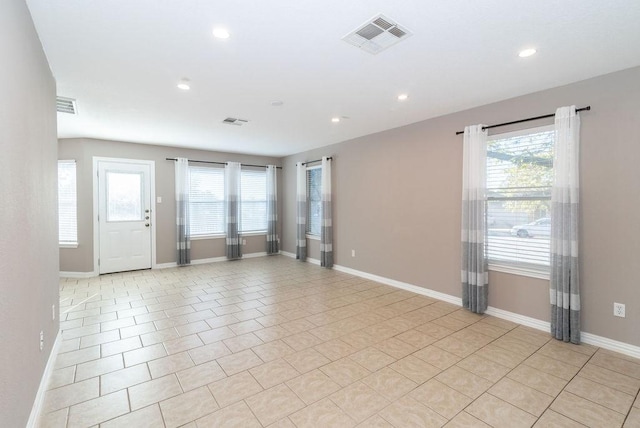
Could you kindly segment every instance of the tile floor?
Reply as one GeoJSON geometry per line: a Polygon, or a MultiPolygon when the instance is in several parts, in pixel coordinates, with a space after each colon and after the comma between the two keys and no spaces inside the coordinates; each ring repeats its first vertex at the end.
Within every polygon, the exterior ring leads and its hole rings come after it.
{"type": "Polygon", "coordinates": [[[490,316],[477,316],[450,304],[281,256],[188,267],[107,275],[85,280],[61,279],[61,318],[62,342],[44,404],[40,427],[352,427],[621,427],[640,427],[640,360],[587,345],[575,346],[552,340],[548,334],[490,316]]]}

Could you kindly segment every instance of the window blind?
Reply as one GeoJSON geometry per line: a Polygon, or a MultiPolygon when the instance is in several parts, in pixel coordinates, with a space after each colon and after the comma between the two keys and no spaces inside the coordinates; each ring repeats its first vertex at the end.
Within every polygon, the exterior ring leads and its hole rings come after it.
{"type": "Polygon", "coordinates": [[[308,213],[307,212],[306,234],[313,235],[319,236],[321,228],[321,212],[322,208],[321,201],[321,183],[322,171],[321,167],[307,168],[307,192],[308,202],[307,207],[308,213]]]}
{"type": "Polygon", "coordinates": [[[190,185],[189,190],[189,211],[190,231],[192,236],[220,234],[224,234],[224,169],[213,167],[205,167],[189,166],[190,185]]]}
{"type": "Polygon", "coordinates": [[[241,213],[240,228],[240,232],[253,232],[266,231],[267,227],[266,202],[266,170],[241,170],[241,204],[240,209],[241,213]]]}
{"type": "Polygon", "coordinates": [[[551,188],[553,181],[553,155],[554,131],[547,127],[531,129],[517,133],[497,135],[490,137],[487,148],[487,254],[490,263],[511,265],[547,271],[550,263],[551,188]]]}
{"type": "Polygon", "coordinates": [[[76,176],[76,164],[75,160],[62,160],[58,162],[58,207],[59,229],[59,244],[77,244],[77,199],[76,176]]]}

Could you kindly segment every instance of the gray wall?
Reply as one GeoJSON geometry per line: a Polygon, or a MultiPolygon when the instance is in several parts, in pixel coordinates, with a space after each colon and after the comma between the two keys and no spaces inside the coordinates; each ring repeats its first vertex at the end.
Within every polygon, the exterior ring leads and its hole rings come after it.
{"type": "MultiPolygon", "coordinates": [[[[261,165],[271,164],[280,165],[280,160],[276,158],[242,155],[198,150],[182,149],[173,147],[138,144],[90,139],[60,139],[59,144],[59,159],[75,159],[77,168],[78,222],[78,248],[73,249],[65,248],[60,249],[60,272],[90,272],[94,271],[93,237],[93,157],[123,158],[155,161],[156,196],[162,196],[162,203],[155,204],[156,216],[156,253],[157,263],[168,263],[176,261],[175,193],[174,186],[174,163],[165,158],[185,157],[197,160],[220,161],[238,161],[243,163],[261,165]]],[[[224,239],[192,240],[192,260],[225,256],[224,239]]],[[[266,237],[262,236],[245,236],[247,243],[243,248],[244,254],[266,251],[266,237]]],[[[278,182],[282,182],[279,169],[278,182]]],[[[283,198],[279,197],[280,205],[283,198]]]]}
{"type": "Polygon", "coordinates": [[[41,379],[59,327],[58,320],[52,321],[52,305],[58,303],[57,167],[55,83],[24,0],[3,0],[0,4],[0,64],[0,140],[2,155],[0,159],[0,224],[2,228],[0,249],[0,427],[23,427],[27,423],[41,379]],[[39,336],[42,329],[45,340],[43,352],[39,348],[39,336]]]}
{"type": "MultiPolygon", "coordinates": [[[[462,136],[454,135],[466,125],[481,123],[492,124],[554,112],[557,107],[567,105],[592,106],[591,112],[582,112],[581,143],[581,275],[583,331],[640,346],[640,293],[636,276],[640,266],[640,222],[638,218],[640,203],[640,68],[635,68],[433,119],[284,158],[284,192],[286,199],[283,214],[283,251],[295,253],[295,162],[333,155],[334,227],[334,247],[336,264],[460,297],[460,247],[462,136]],[[626,318],[613,318],[613,301],[626,304],[626,318]],[[356,258],[351,257],[351,249],[356,249],[356,258]]],[[[546,321],[549,320],[548,281],[495,272],[490,272],[490,306],[546,321]]],[[[317,258],[319,254],[317,241],[309,241],[309,256],[317,258]]],[[[519,127],[542,126],[553,122],[537,121],[519,127]]],[[[518,128],[498,128],[503,132],[518,128]]]]}

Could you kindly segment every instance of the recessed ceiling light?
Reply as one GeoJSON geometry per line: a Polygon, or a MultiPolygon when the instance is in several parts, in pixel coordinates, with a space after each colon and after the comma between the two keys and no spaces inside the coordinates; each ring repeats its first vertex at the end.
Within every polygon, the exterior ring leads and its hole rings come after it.
{"type": "Polygon", "coordinates": [[[190,80],[185,78],[182,78],[177,85],[178,88],[182,90],[186,91],[190,89],[190,80]]]}
{"type": "Polygon", "coordinates": [[[404,101],[408,99],[408,95],[406,94],[400,94],[399,96],[398,94],[398,98],[397,96],[398,101],[404,101]]]}
{"type": "Polygon", "coordinates": [[[533,55],[537,52],[536,49],[532,48],[528,48],[530,49],[526,49],[519,52],[519,57],[525,58],[533,55]]]}
{"type": "Polygon", "coordinates": [[[334,123],[336,123],[340,122],[341,118],[340,120],[340,117],[334,117],[330,120],[334,123]]]}
{"type": "Polygon", "coordinates": [[[225,29],[221,28],[217,28],[213,30],[213,36],[220,39],[226,39],[230,37],[230,36],[229,32],[225,29]]]}
{"type": "Polygon", "coordinates": [[[271,106],[278,107],[283,105],[284,104],[283,101],[279,100],[275,100],[271,102],[271,106]]]}

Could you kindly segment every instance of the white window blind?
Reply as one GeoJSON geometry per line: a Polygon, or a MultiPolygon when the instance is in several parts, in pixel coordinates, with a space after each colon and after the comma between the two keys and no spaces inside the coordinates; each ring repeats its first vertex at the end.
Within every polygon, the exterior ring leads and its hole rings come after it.
{"type": "Polygon", "coordinates": [[[502,134],[489,137],[487,152],[487,253],[490,264],[503,265],[544,272],[548,272],[550,262],[551,188],[553,181],[553,156],[554,132],[552,127],[543,127],[507,134],[502,134]]]}
{"type": "Polygon", "coordinates": [[[257,232],[266,231],[267,227],[266,204],[266,170],[241,170],[241,201],[240,210],[241,214],[240,225],[240,232],[257,232]]]}
{"type": "Polygon", "coordinates": [[[224,169],[212,167],[203,167],[189,166],[190,183],[189,194],[189,216],[191,236],[198,236],[220,234],[224,234],[224,169]]]}
{"type": "Polygon", "coordinates": [[[76,176],[76,164],[75,160],[60,160],[58,163],[58,204],[59,226],[59,244],[73,245],[77,244],[77,199],[76,176]]]}
{"type": "Polygon", "coordinates": [[[319,236],[321,228],[321,211],[322,207],[321,202],[321,189],[322,167],[312,167],[307,169],[307,192],[308,202],[307,207],[308,211],[307,215],[306,234],[319,236]]]}

